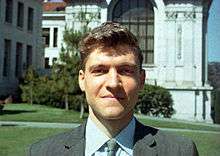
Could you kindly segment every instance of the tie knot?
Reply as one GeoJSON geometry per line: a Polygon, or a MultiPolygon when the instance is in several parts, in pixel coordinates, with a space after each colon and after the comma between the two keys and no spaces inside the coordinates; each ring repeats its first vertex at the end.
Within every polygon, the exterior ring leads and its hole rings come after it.
{"type": "MultiPolygon", "coordinates": [[[[118,145],[115,139],[110,139],[107,143],[108,148],[108,152],[112,153],[113,154],[114,153],[115,154],[118,148],[118,145]]],[[[111,156],[112,156],[112,155],[111,154],[111,156]]]]}

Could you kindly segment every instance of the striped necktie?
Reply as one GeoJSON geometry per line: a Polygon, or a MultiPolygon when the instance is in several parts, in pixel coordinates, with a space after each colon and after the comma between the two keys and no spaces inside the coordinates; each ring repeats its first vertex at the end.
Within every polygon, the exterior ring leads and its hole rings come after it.
{"type": "Polygon", "coordinates": [[[116,141],[115,139],[110,139],[107,143],[108,150],[107,153],[108,151],[107,156],[116,156],[116,153],[119,147],[119,146],[116,141]]]}

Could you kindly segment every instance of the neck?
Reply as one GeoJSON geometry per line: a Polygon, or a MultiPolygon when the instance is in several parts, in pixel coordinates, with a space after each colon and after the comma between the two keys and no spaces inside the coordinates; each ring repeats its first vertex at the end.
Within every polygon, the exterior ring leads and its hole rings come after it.
{"type": "Polygon", "coordinates": [[[120,133],[120,131],[128,125],[131,120],[133,116],[133,112],[132,112],[125,117],[121,119],[104,119],[100,117],[97,115],[96,115],[92,112],[89,113],[89,118],[95,123],[98,128],[110,138],[112,138],[116,136],[116,135],[120,133]]]}

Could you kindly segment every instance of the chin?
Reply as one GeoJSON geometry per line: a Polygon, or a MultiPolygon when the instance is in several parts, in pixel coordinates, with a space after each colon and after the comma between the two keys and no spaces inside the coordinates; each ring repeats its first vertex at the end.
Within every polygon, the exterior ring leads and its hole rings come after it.
{"type": "Polygon", "coordinates": [[[110,110],[105,111],[107,112],[102,112],[102,115],[104,119],[110,120],[114,120],[121,119],[126,116],[124,110],[118,109],[114,109],[110,110]]]}

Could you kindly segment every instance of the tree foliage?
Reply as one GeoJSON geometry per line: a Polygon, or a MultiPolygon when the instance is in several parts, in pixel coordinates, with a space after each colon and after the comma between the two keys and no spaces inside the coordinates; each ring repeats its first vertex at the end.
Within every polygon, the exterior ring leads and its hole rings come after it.
{"type": "Polygon", "coordinates": [[[33,101],[35,101],[37,97],[36,98],[37,91],[38,93],[37,87],[39,79],[39,76],[35,70],[34,71],[32,67],[29,67],[26,72],[24,79],[24,81],[20,86],[20,87],[22,90],[22,100],[25,101],[29,102],[29,103],[33,104],[33,101]]]}
{"type": "Polygon", "coordinates": [[[25,101],[33,103],[44,104],[59,107],[64,107],[68,110],[69,109],[80,109],[81,113],[80,116],[82,119],[84,112],[85,108],[87,109],[85,98],[83,94],[80,90],[78,83],[78,73],[80,66],[79,53],[78,48],[79,50],[79,44],[80,40],[84,33],[90,30],[87,25],[89,24],[93,18],[86,18],[86,13],[82,11],[79,14],[79,20],[84,23],[81,31],[75,31],[72,29],[68,29],[66,28],[63,34],[63,39],[64,43],[60,52],[58,60],[53,64],[52,68],[52,72],[50,76],[40,76],[36,75],[33,69],[27,72],[24,83],[21,85],[22,93],[22,97],[23,101],[25,101]]]}
{"type": "Polygon", "coordinates": [[[211,86],[215,89],[220,89],[220,62],[212,62],[208,64],[208,79],[211,86]]]}
{"type": "Polygon", "coordinates": [[[60,51],[65,52],[63,51],[70,52],[78,52],[79,47],[79,43],[81,38],[83,35],[84,34],[80,31],[74,31],[72,28],[70,29],[65,28],[64,34],[63,36],[63,40],[65,44],[65,48],[61,48],[63,49],[60,51]]]}
{"type": "Polygon", "coordinates": [[[75,95],[80,93],[80,89],[78,85],[78,81],[79,61],[79,57],[75,51],[65,50],[63,47],[63,51],[60,54],[59,60],[53,65],[52,74],[52,80],[54,81],[54,85],[52,86],[52,90],[55,92],[59,93],[59,94],[65,102],[65,107],[68,111],[69,107],[69,96],[71,95],[75,95]]]}

